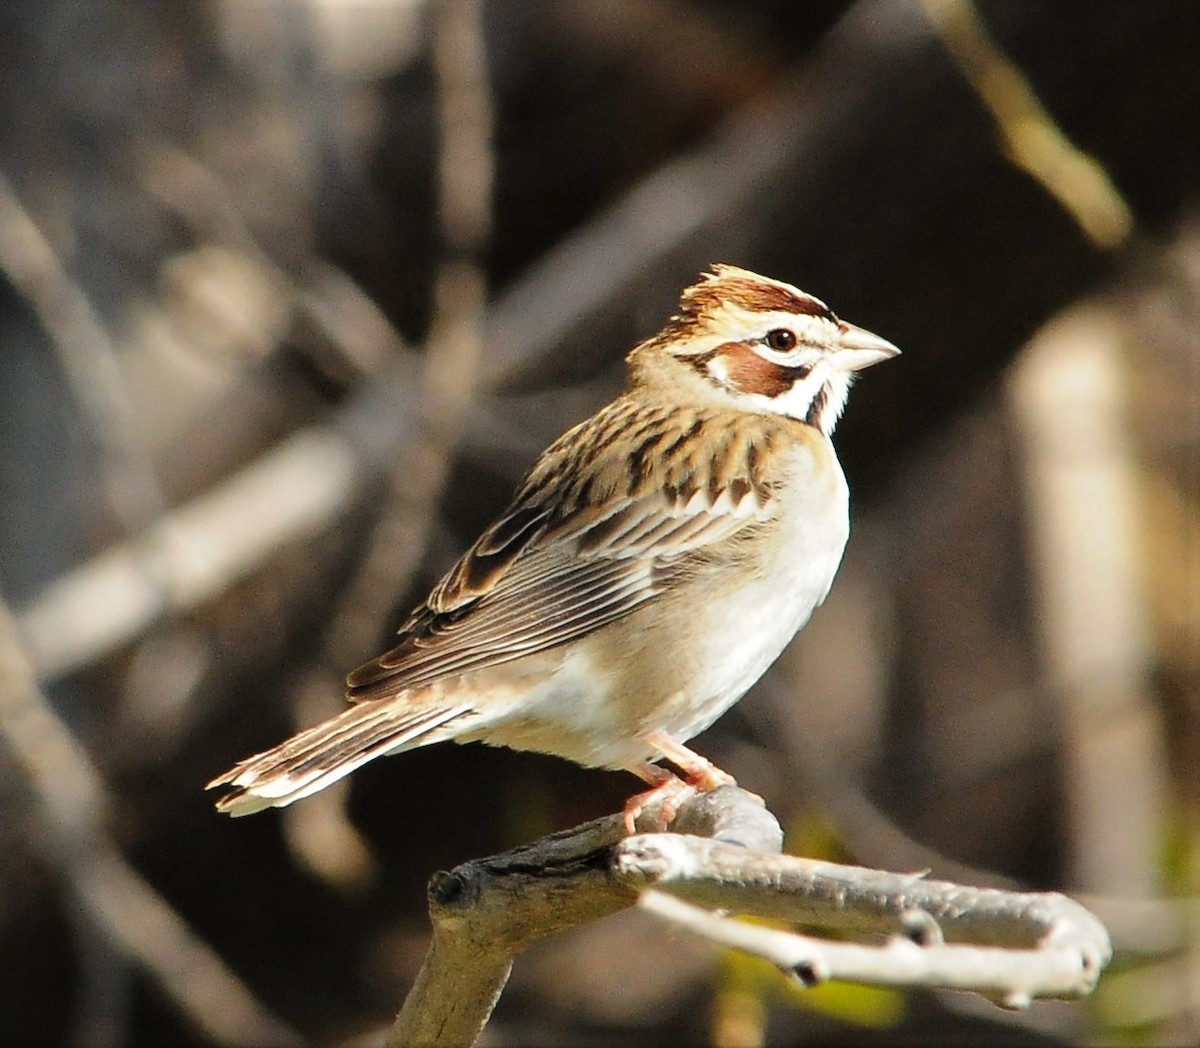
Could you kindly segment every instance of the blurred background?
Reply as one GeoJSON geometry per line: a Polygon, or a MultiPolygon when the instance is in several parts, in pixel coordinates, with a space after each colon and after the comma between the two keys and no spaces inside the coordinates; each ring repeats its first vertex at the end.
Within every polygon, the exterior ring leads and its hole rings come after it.
{"type": "Polygon", "coordinates": [[[768,677],[696,744],[780,816],[790,851],[982,883],[1077,892],[1110,925],[1118,957],[1091,1000],[1012,1015],[973,997],[832,987],[799,993],[770,971],[628,913],[546,942],[520,959],[485,1037],[488,1045],[1197,1044],[1200,1031],[1200,255],[1200,16],[1191,0],[809,0],[181,0],[175,4],[12,0],[0,6],[0,1017],[0,1043],[78,1045],[377,1044],[418,968],[427,940],[424,887],[432,872],[619,809],[635,780],[481,746],[437,747],[367,766],[347,786],[236,823],[216,815],[203,784],[235,761],[340,708],[343,673],[378,651],[404,615],[495,514],[543,445],[620,389],[624,353],[672,313],[680,289],[712,262],[731,262],[795,283],[905,351],[857,387],[835,439],[853,491],[853,539],[830,599],[768,677]]]}

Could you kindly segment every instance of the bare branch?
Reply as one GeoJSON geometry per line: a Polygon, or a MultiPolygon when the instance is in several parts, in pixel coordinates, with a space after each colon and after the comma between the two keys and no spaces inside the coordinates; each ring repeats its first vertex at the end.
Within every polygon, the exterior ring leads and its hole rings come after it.
{"type": "MultiPolygon", "coordinates": [[[[516,955],[543,937],[622,910],[636,902],[638,886],[614,870],[613,851],[625,835],[624,815],[613,815],[543,839],[501,855],[472,861],[431,878],[428,903],[434,928],[432,944],[388,1040],[389,1046],[428,1045],[462,1046],[475,1042],[504,986],[516,955]]],[[[683,803],[676,818],[695,832],[778,847],[783,842],[778,823],[757,798],[737,788],[724,787],[705,795],[694,796],[683,803]]],[[[661,808],[652,804],[639,814],[638,829],[661,826],[661,808]]]]}
{"type": "Polygon", "coordinates": [[[1026,893],[971,887],[926,879],[924,873],[900,874],[785,855],[763,855],[694,837],[663,835],[627,839],[614,859],[624,875],[702,906],[815,925],[852,933],[909,933],[911,915],[920,910],[937,922],[944,940],[1014,948],[1030,948],[1045,940],[1074,948],[1086,956],[1086,967],[1096,974],[1109,958],[1108,935],[1098,920],[1080,905],[1057,893],[1026,893]]]}
{"type": "MultiPolygon", "coordinates": [[[[726,945],[748,950],[795,972],[808,984],[837,978],[890,985],[921,985],[981,992],[1010,1007],[1025,1007],[1035,996],[1078,997],[1091,991],[1110,956],[1109,937],[1100,922],[1080,905],[1060,894],[1006,892],[928,880],[921,874],[896,874],[777,854],[783,837],[773,816],[750,794],[730,786],[686,800],[673,826],[692,833],[645,833],[623,839],[622,816],[611,816],[499,856],[472,861],[431,879],[429,895],[434,940],[391,1034],[389,1044],[469,1045],[478,1037],[505,983],[516,955],[543,937],[615,912],[638,900],[645,909],[726,945]],[[883,946],[837,942],[756,927],[711,914],[711,909],[773,918],[856,935],[887,935],[883,946]]],[[[661,813],[650,811],[638,822],[642,831],[661,813]]]]}
{"type": "Polygon", "coordinates": [[[978,992],[997,997],[1006,1007],[1027,1008],[1035,997],[1074,997],[1091,991],[1098,971],[1078,949],[1051,947],[1020,950],[917,942],[903,935],[890,936],[883,945],[863,945],[830,941],[751,924],[719,915],[653,889],[642,894],[639,904],[644,910],[720,944],[762,957],[795,976],[807,987],[834,980],[891,986],[920,986],[978,992]]]}

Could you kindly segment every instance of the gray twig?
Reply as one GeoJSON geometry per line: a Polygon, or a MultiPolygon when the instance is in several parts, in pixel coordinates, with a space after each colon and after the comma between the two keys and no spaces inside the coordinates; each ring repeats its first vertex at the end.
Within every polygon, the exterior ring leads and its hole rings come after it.
{"type": "MultiPolygon", "coordinates": [[[[635,904],[720,943],[767,957],[811,985],[833,978],[897,986],[921,985],[980,992],[1008,1007],[1024,1007],[1035,997],[1077,997],[1090,993],[1111,953],[1107,933],[1097,918],[1061,894],[1004,892],[929,880],[922,874],[898,874],[780,855],[782,835],[773,816],[751,795],[732,786],[686,800],[673,825],[691,833],[643,833],[625,838],[621,815],[598,820],[505,854],[469,862],[432,878],[428,894],[434,936],[421,970],[390,1035],[388,1045],[466,1045],[476,1041],[502,991],[516,955],[540,939],[635,904]],[[835,942],[746,924],[710,911],[777,918],[846,934],[886,936],[882,943],[835,942]]],[[[639,830],[653,826],[661,813],[649,809],[639,820],[639,830]]]]}

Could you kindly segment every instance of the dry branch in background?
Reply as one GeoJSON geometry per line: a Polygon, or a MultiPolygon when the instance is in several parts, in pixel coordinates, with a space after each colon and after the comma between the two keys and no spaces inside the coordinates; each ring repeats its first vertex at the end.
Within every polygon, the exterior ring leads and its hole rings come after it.
{"type": "Polygon", "coordinates": [[[926,12],[948,51],[995,118],[1012,161],[1040,182],[1067,210],[1089,238],[1101,248],[1116,249],[1134,232],[1134,215],[1102,164],[1070,141],[1043,106],[1026,77],[991,40],[971,0],[922,0],[926,12]]]}
{"type": "Polygon", "coordinates": [[[166,505],[166,499],[139,435],[130,397],[121,374],[117,349],[89,299],[70,274],[19,199],[8,179],[0,175],[0,275],[7,277],[33,307],[50,340],[79,409],[99,447],[104,492],[124,530],[135,533],[154,523],[166,505]]]}
{"type": "MultiPolygon", "coordinates": [[[[1017,1009],[1040,997],[1079,997],[1090,993],[1112,953],[1104,925],[1078,903],[1058,893],[1024,893],[974,888],[925,878],[924,874],[899,874],[781,855],[782,833],[773,816],[751,795],[733,786],[687,799],[673,825],[676,832],[624,836],[623,816],[615,815],[546,838],[504,854],[470,862],[434,876],[428,889],[434,940],[391,1034],[388,1046],[474,1044],[506,983],[515,956],[545,936],[603,917],[633,904],[714,941],[765,957],[811,986],[832,979],[977,991],[1017,1009]],[[876,936],[876,942],[832,941],[744,923],[712,911],[770,918],[848,934],[876,936]]],[[[653,807],[640,816],[638,829],[654,824],[661,814],[653,807]]]]}
{"type": "Polygon", "coordinates": [[[106,939],[147,974],[190,1020],[216,1043],[233,1046],[298,1045],[303,1039],[260,1004],[220,957],[123,856],[107,832],[105,821],[110,809],[106,789],[90,759],[39,690],[32,666],[21,647],[14,621],[6,606],[0,601],[0,737],[24,769],[39,810],[50,853],[75,898],[106,939]]]}
{"type": "Polygon", "coordinates": [[[1055,682],[1065,734],[1066,783],[1072,814],[1068,839],[1069,882],[1088,891],[1129,898],[1151,898],[1158,892],[1163,875],[1161,857],[1166,831],[1159,814],[1168,808],[1166,741],[1161,711],[1153,697],[1151,635],[1138,536],[1147,529],[1133,430],[1124,341],[1132,337],[1113,304],[1083,303],[1042,330],[1024,351],[1010,379],[1008,393],[1022,457],[1038,616],[1050,679],[1055,682]]]}
{"type": "MultiPolygon", "coordinates": [[[[432,41],[440,146],[438,158],[438,212],[442,257],[435,275],[430,333],[420,363],[418,414],[422,423],[414,436],[397,447],[368,547],[328,627],[320,654],[300,683],[292,700],[298,726],[329,716],[343,691],[345,672],[369,655],[380,623],[417,570],[438,518],[437,506],[476,393],[484,345],[487,280],[481,260],[488,247],[492,225],[493,160],[492,155],[493,119],[480,0],[439,0],[434,6],[432,41]]],[[[345,814],[348,782],[283,815],[290,845],[305,865],[332,882],[363,886],[374,869],[369,850],[345,814]]]]}

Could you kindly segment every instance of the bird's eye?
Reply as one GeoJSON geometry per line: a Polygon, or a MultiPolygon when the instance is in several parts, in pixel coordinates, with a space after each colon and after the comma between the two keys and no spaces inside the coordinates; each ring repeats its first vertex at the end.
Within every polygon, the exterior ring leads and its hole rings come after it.
{"type": "Polygon", "coordinates": [[[788,351],[795,347],[797,340],[796,335],[790,329],[774,329],[767,334],[765,338],[766,344],[775,351],[784,352],[788,351]]]}

